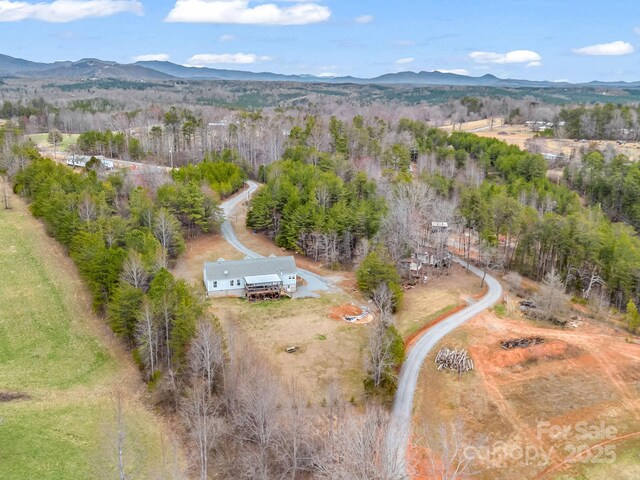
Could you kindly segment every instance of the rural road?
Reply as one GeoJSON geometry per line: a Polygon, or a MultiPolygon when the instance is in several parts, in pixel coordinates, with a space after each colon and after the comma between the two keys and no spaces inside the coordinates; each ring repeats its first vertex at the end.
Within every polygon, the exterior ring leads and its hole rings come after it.
{"type": "MultiPolygon", "coordinates": [[[[225,216],[225,220],[221,228],[221,232],[226,241],[233,247],[248,257],[253,258],[262,258],[263,256],[247,247],[239,241],[228,218],[235,207],[244,201],[248,200],[258,188],[259,184],[250,180],[246,182],[249,188],[229,198],[220,204],[222,208],[225,216]]],[[[317,291],[333,291],[337,290],[337,286],[329,280],[307,270],[298,268],[298,273],[305,282],[305,285],[301,286],[293,296],[294,298],[313,297],[318,297],[317,291]]]]}
{"type": "MultiPolygon", "coordinates": [[[[415,393],[420,370],[426,357],[439,341],[458,327],[480,313],[496,304],[502,296],[503,292],[501,285],[495,278],[487,274],[485,280],[489,290],[482,299],[457,312],[431,328],[422,335],[409,351],[401,369],[398,382],[398,388],[395,395],[392,409],[390,425],[387,435],[387,444],[386,451],[391,471],[397,471],[401,469],[407,477],[406,452],[410,437],[412,411],[415,393]]],[[[484,272],[470,264],[469,270],[481,278],[484,272]]],[[[454,256],[454,261],[464,266],[467,264],[454,256]]]]}

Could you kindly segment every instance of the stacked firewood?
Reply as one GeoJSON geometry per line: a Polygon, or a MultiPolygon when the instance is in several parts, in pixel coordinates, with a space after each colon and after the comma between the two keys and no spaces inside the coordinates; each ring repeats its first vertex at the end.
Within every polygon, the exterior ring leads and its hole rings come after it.
{"type": "Polygon", "coordinates": [[[527,337],[525,338],[521,338],[502,341],[500,345],[503,349],[524,348],[544,343],[544,339],[541,337],[527,337]]]}
{"type": "Polygon", "coordinates": [[[455,371],[460,375],[465,372],[470,371],[474,369],[474,365],[466,350],[451,350],[445,347],[443,347],[436,356],[435,362],[438,370],[447,369],[455,371]]]}

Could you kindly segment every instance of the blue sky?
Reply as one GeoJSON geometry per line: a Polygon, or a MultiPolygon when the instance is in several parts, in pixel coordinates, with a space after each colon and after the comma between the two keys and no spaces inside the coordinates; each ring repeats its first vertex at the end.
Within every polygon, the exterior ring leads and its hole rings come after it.
{"type": "Polygon", "coordinates": [[[502,77],[580,82],[594,80],[640,80],[640,4],[634,0],[424,0],[375,0],[359,1],[337,0],[153,0],[0,0],[0,53],[36,61],[75,60],[88,56],[127,63],[139,58],[167,59],[175,63],[242,70],[370,77],[397,71],[441,70],[477,76],[489,73],[502,77]]]}

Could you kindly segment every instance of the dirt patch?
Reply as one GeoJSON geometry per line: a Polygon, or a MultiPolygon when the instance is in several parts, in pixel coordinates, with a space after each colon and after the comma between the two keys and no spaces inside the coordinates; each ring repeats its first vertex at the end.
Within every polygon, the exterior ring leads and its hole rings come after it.
{"type": "MultiPolygon", "coordinates": [[[[433,363],[434,353],[427,358],[419,382],[414,419],[415,442],[424,448],[425,443],[419,439],[425,423],[435,430],[438,425],[449,425],[455,420],[463,421],[465,434],[464,445],[492,447],[498,442],[506,448],[520,448],[555,449],[549,464],[523,462],[508,458],[501,463],[492,463],[495,458],[475,462],[473,478],[482,480],[537,479],[551,465],[562,465],[568,455],[566,445],[596,445],[598,440],[579,438],[576,427],[580,421],[589,426],[603,424],[615,428],[620,437],[640,430],[640,377],[637,360],[640,355],[640,346],[630,343],[614,328],[595,319],[585,318],[579,329],[560,329],[521,318],[499,318],[487,311],[448,336],[441,345],[453,345],[457,348],[467,348],[475,366],[475,371],[460,378],[438,372],[433,363]],[[538,432],[540,421],[570,429],[568,440],[561,442],[538,432]],[[546,342],[534,346],[505,350],[499,345],[504,339],[542,337],[546,342]]],[[[429,434],[429,444],[437,445],[437,435],[429,434]]]]}
{"type": "Polygon", "coordinates": [[[24,393],[18,392],[6,392],[0,391],[0,403],[21,400],[28,400],[32,397],[24,393]]]}
{"type": "Polygon", "coordinates": [[[338,320],[343,320],[347,316],[357,316],[363,313],[362,309],[354,305],[348,304],[331,307],[329,315],[331,319],[338,320]]]}
{"type": "Polygon", "coordinates": [[[526,348],[520,348],[505,350],[499,346],[495,346],[484,350],[481,348],[474,349],[474,353],[484,356],[492,356],[491,364],[492,368],[507,368],[517,366],[524,367],[541,362],[565,359],[578,354],[581,351],[575,347],[570,348],[570,345],[560,340],[555,340],[526,348]]]}

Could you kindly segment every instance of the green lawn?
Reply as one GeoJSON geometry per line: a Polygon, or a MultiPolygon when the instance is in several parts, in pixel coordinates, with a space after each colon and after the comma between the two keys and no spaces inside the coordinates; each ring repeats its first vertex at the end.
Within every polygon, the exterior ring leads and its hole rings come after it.
{"type": "Polygon", "coordinates": [[[79,328],[74,328],[74,323],[79,323],[78,314],[67,302],[66,293],[58,283],[64,280],[64,275],[56,277],[55,272],[50,271],[37,244],[38,239],[28,235],[25,223],[18,212],[11,211],[0,216],[0,279],[0,386],[6,390],[54,388],[68,388],[75,385],[95,383],[114,370],[115,364],[97,338],[79,328]]]}
{"type": "Polygon", "coordinates": [[[117,389],[123,390],[125,426],[125,464],[131,478],[151,478],[168,462],[163,459],[163,445],[168,445],[158,418],[146,408],[132,390],[139,386],[129,357],[106,345],[98,320],[92,317],[82,285],[69,261],[17,199],[13,199],[14,208],[9,211],[0,210],[0,479],[51,479],[116,478],[115,445],[115,405],[113,392],[117,389]],[[2,392],[25,394],[25,399],[2,402],[2,392]]]}
{"type": "MultiPolygon", "coordinates": [[[[69,146],[75,144],[80,134],[63,134],[63,139],[56,147],[58,152],[64,152],[68,150],[69,146]]],[[[48,133],[43,133],[39,134],[33,134],[28,136],[33,142],[40,146],[47,147],[53,149],[53,145],[48,142],[48,133]]]]}

